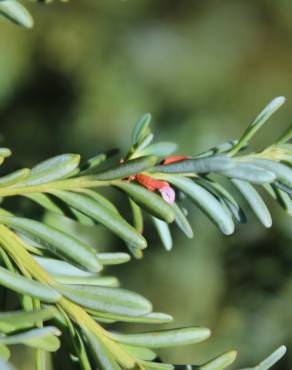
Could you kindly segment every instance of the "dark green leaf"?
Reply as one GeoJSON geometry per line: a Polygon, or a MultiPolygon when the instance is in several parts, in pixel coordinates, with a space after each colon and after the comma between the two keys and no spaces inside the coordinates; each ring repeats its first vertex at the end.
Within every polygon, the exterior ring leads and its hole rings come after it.
{"type": "Polygon", "coordinates": [[[139,143],[145,137],[148,132],[148,128],[151,120],[151,116],[149,113],[145,113],[136,124],[133,130],[132,135],[132,145],[135,145],[139,143]]]}
{"type": "Polygon", "coordinates": [[[170,204],[166,203],[161,197],[154,193],[149,191],[145,188],[139,185],[131,183],[125,182],[121,182],[115,185],[129,195],[135,202],[154,216],[168,223],[173,222],[175,217],[174,212],[170,204]]]}
{"type": "Polygon", "coordinates": [[[155,165],[157,161],[157,157],[151,156],[146,156],[148,157],[143,157],[130,160],[115,166],[101,173],[94,175],[94,179],[101,181],[106,181],[126,178],[130,176],[150,169],[155,165]]]}

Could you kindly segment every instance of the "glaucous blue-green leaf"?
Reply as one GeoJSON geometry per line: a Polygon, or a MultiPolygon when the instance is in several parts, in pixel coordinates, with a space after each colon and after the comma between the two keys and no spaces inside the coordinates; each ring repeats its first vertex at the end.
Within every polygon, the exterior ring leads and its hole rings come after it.
{"type": "Polygon", "coordinates": [[[235,168],[235,161],[230,158],[221,156],[223,157],[199,158],[191,159],[187,159],[169,164],[156,166],[153,169],[153,171],[158,172],[174,174],[178,173],[197,173],[199,174],[213,172],[219,172],[235,168]]]}
{"type": "Polygon", "coordinates": [[[78,168],[80,160],[80,155],[74,154],[63,154],[49,159],[42,162],[32,168],[29,176],[25,180],[24,182],[18,184],[30,186],[34,185],[38,185],[61,179],[67,178],[68,177],[75,173],[78,168]]]}
{"type": "Polygon", "coordinates": [[[228,366],[232,364],[235,360],[237,356],[237,352],[235,351],[230,351],[228,352],[223,354],[210,361],[209,361],[205,364],[200,366],[199,369],[202,370],[222,370],[226,368],[228,366]]]}
{"type": "Polygon", "coordinates": [[[30,219],[0,215],[0,221],[5,224],[17,230],[27,233],[32,236],[35,237],[41,241],[46,243],[47,249],[80,267],[95,272],[101,270],[101,266],[97,258],[95,249],[89,245],[66,233],[52,226],[30,219]]]}
{"type": "Polygon", "coordinates": [[[66,203],[80,211],[90,217],[96,221],[101,223],[124,240],[134,246],[134,247],[144,249],[147,245],[146,240],[129,224],[119,214],[100,204],[93,199],[85,195],[77,193],[72,192],[58,191],[53,191],[51,192],[66,203]]]}
{"type": "Polygon", "coordinates": [[[177,204],[178,203],[174,203],[172,206],[175,214],[175,222],[178,226],[188,238],[192,238],[193,236],[193,231],[191,226],[188,220],[183,211],[177,204]]]}
{"type": "Polygon", "coordinates": [[[161,142],[150,145],[141,151],[139,153],[140,156],[148,156],[148,155],[160,157],[166,157],[174,153],[177,149],[177,144],[172,142],[161,142]]]}
{"type": "Polygon", "coordinates": [[[260,221],[265,227],[270,228],[272,225],[272,218],[270,213],[265,203],[262,198],[253,186],[247,182],[239,180],[233,179],[232,182],[235,186],[240,192],[243,196],[253,211],[260,221]]]}
{"type": "Polygon", "coordinates": [[[23,344],[31,347],[45,350],[50,352],[54,352],[59,349],[60,345],[60,340],[56,337],[61,334],[57,328],[50,326],[46,326],[48,327],[33,329],[19,333],[7,336],[0,337],[0,344],[8,345],[23,344]]]}
{"type": "Polygon", "coordinates": [[[209,329],[205,328],[195,327],[190,327],[188,328],[183,328],[166,330],[162,331],[152,332],[148,332],[140,334],[128,334],[112,333],[113,338],[119,342],[125,344],[129,344],[134,346],[152,348],[160,348],[169,347],[192,344],[201,342],[205,340],[209,337],[211,333],[209,329]]]}
{"type": "Polygon", "coordinates": [[[62,293],[65,296],[74,302],[84,307],[102,312],[132,316],[138,316],[146,314],[150,312],[152,308],[151,303],[145,298],[133,292],[124,289],[103,287],[74,285],[62,285],[59,289],[62,293]]]}
{"type": "Polygon", "coordinates": [[[32,17],[26,8],[19,2],[15,0],[1,0],[0,3],[0,15],[1,15],[15,23],[21,26],[28,28],[32,28],[33,26],[33,19],[32,17]]]}
{"type": "Polygon", "coordinates": [[[129,353],[134,357],[139,359],[142,360],[149,361],[153,361],[157,356],[157,354],[153,351],[147,348],[142,347],[138,347],[124,344],[120,345],[129,353]]]}
{"type": "Polygon", "coordinates": [[[173,245],[172,238],[169,228],[168,224],[161,220],[154,217],[152,217],[153,222],[161,240],[166,250],[169,251],[171,250],[173,245]]]}
{"type": "Polygon", "coordinates": [[[108,320],[112,320],[112,322],[119,321],[133,323],[154,324],[162,324],[169,323],[173,321],[173,317],[167,314],[163,313],[151,312],[145,315],[139,316],[131,316],[112,314],[98,312],[93,310],[88,310],[91,314],[99,320],[99,318],[107,319],[108,320]]]}
{"type": "Polygon", "coordinates": [[[274,161],[263,159],[256,159],[252,162],[268,171],[271,171],[275,173],[277,179],[289,188],[292,189],[292,168],[281,163],[276,162],[274,161]]]}
{"type": "Polygon", "coordinates": [[[0,332],[7,332],[16,330],[37,324],[38,321],[45,321],[51,319],[56,315],[56,309],[51,306],[46,308],[45,308],[28,312],[26,311],[6,311],[0,313],[0,332]]]}
{"type": "Polygon", "coordinates": [[[28,295],[39,299],[42,301],[52,303],[60,301],[61,295],[59,292],[52,288],[39,282],[29,279],[18,274],[14,272],[9,271],[1,267],[0,268],[0,285],[4,286],[4,287],[21,294],[28,295]]]}
{"type": "Polygon", "coordinates": [[[130,261],[131,257],[129,254],[125,253],[115,252],[117,253],[98,253],[98,258],[101,264],[104,265],[116,265],[125,263],[129,261],[130,261]]]}
{"type": "Polygon", "coordinates": [[[189,197],[220,229],[224,234],[229,235],[234,232],[234,224],[232,219],[230,215],[226,210],[222,204],[211,194],[201,186],[197,184],[191,180],[187,178],[180,176],[167,175],[166,179],[170,182],[177,187],[189,197]]]}
{"type": "Polygon", "coordinates": [[[242,180],[257,184],[262,184],[271,183],[276,180],[276,175],[274,171],[265,169],[257,165],[253,162],[254,163],[238,162],[237,163],[236,167],[225,171],[221,171],[221,174],[228,177],[242,180]]]}

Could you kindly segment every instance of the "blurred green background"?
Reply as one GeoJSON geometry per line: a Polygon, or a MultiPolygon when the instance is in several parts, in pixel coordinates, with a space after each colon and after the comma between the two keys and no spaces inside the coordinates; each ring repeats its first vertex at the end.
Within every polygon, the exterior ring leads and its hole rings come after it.
{"type": "MultiPolygon", "coordinates": [[[[194,154],[220,142],[238,137],[253,116],[274,96],[286,95],[288,102],[270,121],[257,137],[257,147],[262,147],[273,141],[292,120],[292,2],[288,0],[240,0],[236,1],[156,0],[121,1],[115,0],[73,0],[68,4],[35,5],[27,3],[36,20],[34,30],[26,31],[2,20],[0,24],[0,106],[1,144],[11,147],[14,154],[2,171],[7,172],[21,166],[29,166],[45,158],[64,152],[76,152],[85,157],[116,147],[128,148],[131,128],[142,112],[152,112],[154,132],[159,139],[177,141],[180,154],[194,154]]],[[[199,363],[230,349],[240,350],[237,366],[251,366],[283,342],[292,348],[292,248],[292,234],[291,223],[282,210],[271,204],[275,226],[266,231],[250,213],[248,225],[238,227],[235,236],[225,237],[194,207],[191,213],[195,236],[190,242],[174,230],[175,246],[171,253],[165,252],[149,226],[145,229],[151,243],[144,259],[110,270],[120,277],[123,286],[141,292],[153,301],[155,309],[170,313],[176,318],[175,325],[203,325],[212,328],[213,338],[200,345],[162,352],[165,361],[199,363]]],[[[102,228],[86,229],[68,225],[80,235],[90,240],[101,250],[125,250],[125,246],[102,228]]],[[[20,347],[13,356],[19,370],[33,370],[29,354],[20,347]]],[[[16,198],[7,205],[38,218],[40,210],[16,198]]],[[[292,355],[290,351],[277,369],[291,369],[292,355]]],[[[122,325],[119,329],[134,331],[144,327],[122,325]]],[[[123,208],[119,194],[111,193],[111,197],[123,208]]],[[[64,362],[61,370],[68,370],[64,362]]]]}

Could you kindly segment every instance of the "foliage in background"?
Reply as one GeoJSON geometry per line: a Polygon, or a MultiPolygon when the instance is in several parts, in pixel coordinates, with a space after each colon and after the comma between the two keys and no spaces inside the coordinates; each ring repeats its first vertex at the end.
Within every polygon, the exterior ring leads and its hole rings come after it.
{"type": "MultiPolygon", "coordinates": [[[[42,158],[64,150],[92,154],[98,149],[121,144],[125,147],[127,140],[126,130],[140,110],[150,109],[159,122],[158,134],[177,138],[182,154],[205,148],[208,143],[224,141],[238,134],[240,122],[274,93],[284,92],[290,97],[289,84],[290,36],[289,3],[281,0],[281,6],[275,6],[268,1],[217,4],[213,2],[194,6],[182,1],[181,7],[173,2],[167,7],[152,1],[142,0],[138,3],[101,2],[97,4],[87,1],[67,7],[29,7],[38,17],[34,33],[23,33],[3,23],[1,27],[1,44],[5,51],[1,56],[1,77],[2,131],[16,154],[6,165],[12,170],[23,164],[29,166],[42,158]]],[[[114,269],[127,286],[144,291],[159,309],[173,313],[181,325],[200,322],[215,329],[216,336],[204,345],[181,352],[174,350],[167,354],[168,358],[205,359],[208,353],[217,353],[233,346],[241,349],[241,363],[257,359],[279,342],[289,343],[290,331],[288,305],[290,299],[289,270],[291,234],[290,223],[285,221],[281,212],[274,209],[274,228],[266,234],[255,222],[249,224],[248,236],[245,227],[239,228],[236,236],[228,239],[220,239],[214,228],[205,222],[198,212],[191,211],[190,216],[197,226],[191,249],[183,247],[190,244],[175,233],[175,241],[181,246],[168,255],[156,248],[156,238],[151,238],[151,253],[141,262],[114,269]],[[174,301],[184,302],[184,312],[174,301]],[[159,295],[155,291],[158,282],[161,289],[159,295]]],[[[62,223],[70,233],[81,234],[92,242],[117,248],[119,244],[107,234],[62,223]]],[[[290,120],[289,104],[276,118],[277,125],[269,127],[258,140],[258,146],[271,141],[283,123],[290,120]]],[[[41,214],[37,209],[22,201],[17,205],[11,201],[11,206],[38,218],[41,214]]],[[[113,194],[119,205],[123,199],[113,194]]]]}

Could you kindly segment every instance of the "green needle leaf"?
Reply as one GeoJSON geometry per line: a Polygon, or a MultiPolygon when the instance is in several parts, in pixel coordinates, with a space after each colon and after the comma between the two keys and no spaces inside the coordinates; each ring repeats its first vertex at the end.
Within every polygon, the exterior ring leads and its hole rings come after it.
{"type": "Polygon", "coordinates": [[[103,287],[86,286],[76,285],[67,286],[62,285],[59,290],[68,298],[74,302],[84,307],[98,311],[114,314],[132,316],[138,316],[146,314],[150,312],[152,308],[151,303],[143,297],[133,292],[124,289],[103,287]]]}
{"type": "Polygon", "coordinates": [[[127,262],[130,261],[131,257],[129,254],[125,253],[98,253],[98,258],[101,264],[104,265],[113,265],[122,264],[127,262]]]}
{"type": "Polygon", "coordinates": [[[129,224],[116,212],[100,204],[96,201],[85,195],[77,193],[72,192],[58,191],[50,191],[55,195],[66,203],[105,226],[124,240],[132,245],[136,248],[142,249],[146,247],[147,245],[146,241],[141,234],[140,234],[129,224]]]}
{"type": "Polygon", "coordinates": [[[54,327],[49,326],[44,328],[34,329],[21,333],[3,337],[0,337],[0,344],[10,345],[19,344],[24,344],[28,346],[36,348],[45,350],[50,352],[54,352],[59,349],[60,345],[60,341],[56,336],[61,334],[59,330],[54,327]]]}
{"type": "Polygon", "coordinates": [[[243,370],[267,370],[269,369],[276,363],[285,355],[286,351],[287,350],[285,346],[281,346],[276,350],[269,356],[260,363],[254,367],[245,369],[240,369],[243,370]]]}
{"type": "Polygon", "coordinates": [[[275,181],[276,175],[272,169],[268,170],[258,165],[253,161],[253,163],[238,162],[235,168],[221,172],[221,174],[230,178],[234,178],[246,181],[257,184],[262,184],[271,183],[275,181]]]}
{"type": "Polygon", "coordinates": [[[56,308],[52,307],[42,309],[29,312],[23,311],[8,311],[0,313],[0,331],[7,332],[16,330],[37,324],[38,321],[45,321],[50,319],[54,317],[56,313],[56,308]]]}
{"type": "Polygon", "coordinates": [[[129,195],[135,202],[154,216],[168,223],[173,222],[175,217],[174,212],[170,204],[166,203],[162,198],[155,193],[149,191],[145,188],[139,185],[131,183],[125,182],[121,182],[114,185],[119,188],[129,195]]]}
{"type": "Polygon", "coordinates": [[[172,244],[172,239],[168,224],[154,217],[152,217],[153,222],[157,230],[161,240],[164,246],[167,251],[170,251],[172,248],[173,242],[172,244]]]}
{"type": "Polygon", "coordinates": [[[151,156],[146,157],[138,158],[120,164],[101,173],[94,175],[94,179],[101,181],[105,181],[126,178],[130,176],[147,170],[151,168],[155,165],[157,161],[157,157],[151,156]]]}
{"type": "Polygon", "coordinates": [[[240,192],[248,203],[255,214],[261,222],[265,227],[270,228],[272,225],[272,218],[270,213],[266,205],[263,200],[259,194],[252,185],[247,182],[239,180],[233,179],[232,182],[240,192]]]}
{"type": "Polygon", "coordinates": [[[76,154],[64,154],[49,159],[42,162],[32,168],[30,174],[21,185],[28,185],[26,186],[38,185],[50,182],[55,180],[67,178],[68,177],[75,173],[78,168],[80,160],[80,156],[76,154]]]}
{"type": "Polygon", "coordinates": [[[270,102],[260,113],[252,122],[247,129],[238,142],[229,153],[231,157],[232,156],[235,155],[243,146],[247,145],[250,140],[255,134],[264,124],[276,110],[278,110],[281,105],[285,102],[285,98],[281,96],[277,97],[270,102]]]}
{"type": "Polygon", "coordinates": [[[178,226],[188,238],[193,238],[193,231],[191,226],[182,209],[175,203],[172,206],[175,213],[175,221],[178,226]]]}
{"type": "Polygon", "coordinates": [[[230,158],[226,157],[214,157],[210,158],[187,159],[177,162],[166,165],[162,165],[154,167],[152,171],[166,173],[174,174],[179,173],[197,173],[199,174],[204,173],[215,172],[219,172],[231,169],[235,167],[236,162],[230,158]]]}
{"type": "Polygon", "coordinates": [[[122,347],[134,357],[145,361],[150,361],[154,360],[157,356],[157,354],[153,351],[147,348],[141,347],[137,347],[123,344],[122,347]]]}
{"type": "Polygon", "coordinates": [[[24,168],[11,173],[5,176],[0,177],[0,187],[4,187],[14,185],[28,177],[30,170],[26,168],[24,168]]]}
{"type": "Polygon", "coordinates": [[[159,157],[165,157],[169,156],[174,153],[177,149],[177,145],[176,143],[168,142],[160,142],[151,145],[141,151],[139,151],[139,156],[143,156],[152,155],[159,157]]]}
{"type": "Polygon", "coordinates": [[[86,336],[88,340],[91,351],[91,352],[96,363],[99,367],[102,370],[121,370],[120,366],[119,366],[111,352],[107,349],[107,348],[97,337],[93,336],[90,332],[86,332],[86,336]]]}
{"type": "Polygon", "coordinates": [[[145,113],[136,124],[133,130],[132,135],[132,145],[136,145],[139,144],[148,133],[148,128],[151,120],[151,116],[149,113],[145,113]]]}
{"type": "Polygon", "coordinates": [[[22,4],[17,1],[13,0],[1,0],[0,3],[0,14],[9,19],[13,22],[21,26],[28,28],[32,28],[33,26],[33,20],[30,14],[27,10],[22,4]]]}
{"type": "Polygon", "coordinates": [[[0,215],[0,221],[5,224],[19,231],[25,232],[45,243],[47,249],[80,267],[93,272],[100,271],[102,267],[99,262],[96,255],[96,251],[94,248],[54,227],[40,222],[24,218],[12,217],[0,215]]]}
{"type": "Polygon", "coordinates": [[[218,357],[199,367],[200,370],[222,370],[228,366],[233,363],[237,356],[237,352],[236,351],[232,351],[225,353],[218,357]]]}
{"type": "Polygon", "coordinates": [[[133,346],[152,348],[162,348],[169,347],[192,344],[201,342],[205,340],[209,337],[211,333],[209,329],[205,328],[193,327],[186,328],[174,329],[156,332],[151,332],[140,334],[122,334],[112,333],[113,338],[119,342],[125,344],[129,344],[133,346]]]}
{"type": "Polygon", "coordinates": [[[230,215],[226,210],[222,204],[209,192],[202,187],[191,180],[187,178],[179,176],[175,176],[167,175],[165,178],[174,185],[191,198],[195,203],[220,229],[224,234],[229,235],[234,232],[234,224],[232,219],[230,215]]]}
{"type": "Polygon", "coordinates": [[[258,166],[264,168],[265,170],[274,172],[276,176],[276,178],[286,186],[291,189],[292,189],[292,169],[284,164],[269,160],[263,159],[253,159],[253,163],[254,163],[258,166]]]}
{"type": "Polygon", "coordinates": [[[39,299],[42,301],[52,303],[57,302],[61,299],[61,295],[54,289],[48,286],[41,283],[24,277],[16,273],[12,272],[0,267],[0,285],[1,285],[18,293],[28,295],[39,299]]]}

